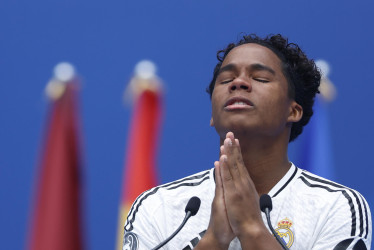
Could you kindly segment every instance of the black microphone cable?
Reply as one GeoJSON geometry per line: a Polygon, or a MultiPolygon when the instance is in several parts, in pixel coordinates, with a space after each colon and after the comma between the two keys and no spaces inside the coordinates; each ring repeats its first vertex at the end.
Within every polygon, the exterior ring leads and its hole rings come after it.
{"type": "Polygon", "coordinates": [[[160,248],[170,241],[183,227],[186,223],[188,219],[192,216],[196,215],[200,207],[201,200],[197,197],[195,196],[191,198],[190,199],[187,204],[185,210],[186,214],[184,220],[174,233],[158,245],[154,248],[151,250],[156,250],[160,248]]]}
{"type": "Polygon", "coordinates": [[[260,207],[261,211],[265,213],[268,225],[271,231],[275,237],[278,242],[279,242],[283,249],[288,250],[290,250],[289,249],[284,242],[273,228],[271,224],[270,217],[270,212],[272,209],[272,202],[271,197],[267,194],[263,194],[260,198],[260,207]]]}

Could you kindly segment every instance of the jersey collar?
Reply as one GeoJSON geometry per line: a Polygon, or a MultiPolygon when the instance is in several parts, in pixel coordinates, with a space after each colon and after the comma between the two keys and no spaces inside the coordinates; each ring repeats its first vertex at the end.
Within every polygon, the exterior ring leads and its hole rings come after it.
{"type": "Polygon", "coordinates": [[[272,197],[273,198],[277,196],[294,178],[298,170],[298,168],[292,163],[290,164],[292,164],[289,170],[288,171],[280,181],[269,191],[268,195],[272,197]]]}

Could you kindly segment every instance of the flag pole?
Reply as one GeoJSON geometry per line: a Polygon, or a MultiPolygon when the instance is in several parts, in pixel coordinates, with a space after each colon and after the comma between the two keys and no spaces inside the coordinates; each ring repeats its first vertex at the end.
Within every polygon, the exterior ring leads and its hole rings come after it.
{"type": "Polygon", "coordinates": [[[162,85],[161,80],[157,77],[155,65],[149,61],[141,61],[136,65],[134,75],[127,88],[124,95],[125,102],[129,102],[133,103],[133,108],[130,128],[128,134],[127,148],[125,154],[124,174],[123,178],[121,199],[120,203],[118,228],[116,250],[122,250],[124,230],[124,226],[128,212],[132,204],[138,195],[158,184],[157,165],[157,157],[158,141],[162,116],[162,85]]]}
{"type": "Polygon", "coordinates": [[[83,247],[81,213],[81,182],[80,169],[81,165],[80,148],[80,136],[79,132],[77,93],[78,81],[73,66],[67,63],[60,63],[55,68],[55,75],[46,87],[46,92],[51,104],[45,135],[44,147],[42,149],[42,155],[37,177],[36,190],[30,229],[27,249],[34,250],[63,250],[67,249],[72,250],[81,250],[83,247]]]}

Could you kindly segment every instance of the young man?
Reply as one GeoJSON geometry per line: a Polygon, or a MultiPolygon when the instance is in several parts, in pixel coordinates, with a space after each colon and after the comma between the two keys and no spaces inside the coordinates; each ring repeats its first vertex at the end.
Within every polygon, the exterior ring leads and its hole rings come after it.
{"type": "Polygon", "coordinates": [[[212,81],[208,88],[212,103],[212,115],[211,122],[220,137],[220,157],[214,164],[215,168],[148,190],[138,197],[129,213],[125,226],[124,249],[151,249],[172,234],[179,225],[184,215],[184,207],[191,196],[198,196],[201,200],[201,206],[196,216],[192,217],[175,238],[165,245],[165,249],[283,249],[268,229],[265,215],[260,212],[259,197],[263,194],[268,194],[272,198],[273,208],[271,215],[271,223],[287,247],[293,249],[371,249],[371,214],[367,203],[363,197],[356,191],[314,175],[296,167],[288,160],[287,153],[288,143],[296,138],[310,119],[315,95],[318,91],[321,76],[314,63],[294,44],[290,44],[280,35],[270,36],[263,39],[254,35],[250,35],[218,52],[219,62],[215,69],[212,81]]]}

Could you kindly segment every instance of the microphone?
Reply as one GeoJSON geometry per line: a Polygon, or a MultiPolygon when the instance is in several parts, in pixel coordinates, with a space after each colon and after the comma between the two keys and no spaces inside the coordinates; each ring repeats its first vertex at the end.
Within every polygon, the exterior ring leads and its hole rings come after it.
{"type": "Polygon", "coordinates": [[[279,242],[283,249],[288,250],[289,250],[286,245],[284,241],[282,240],[278,234],[273,228],[271,224],[270,217],[270,212],[272,209],[272,202],[271,197],[267,194],[263,194],[260,198],[260,207],[261,211],[265,213],[267,220],[268,225],[271,231],[275,237],[278,242],[279,242]]]}
{"type": "Polygon", "coordinates": [[[181,224],[173,234],[163,241],[158,245],[154,248],[151,250],[156,250],[160,248],[170,241],[184,226],[189,218],[192,216],[196,215],[200,207],[201,200],[197,197],[195,196],[191,198],[190,199],[185,208],[185,210],[186,214],[182,223],[181,224]]]}

